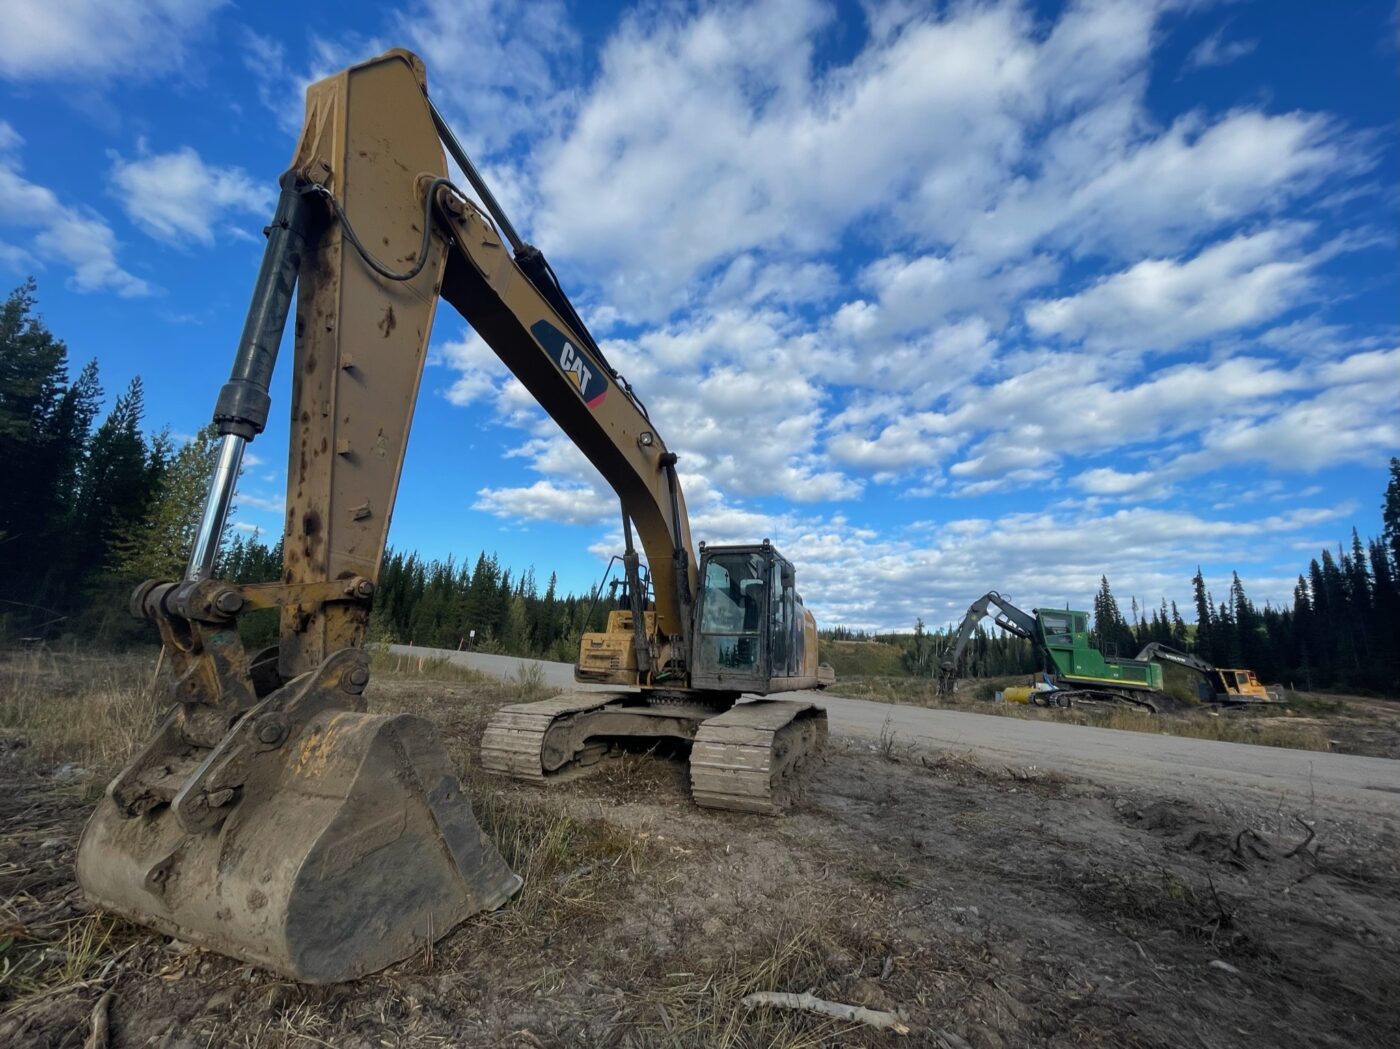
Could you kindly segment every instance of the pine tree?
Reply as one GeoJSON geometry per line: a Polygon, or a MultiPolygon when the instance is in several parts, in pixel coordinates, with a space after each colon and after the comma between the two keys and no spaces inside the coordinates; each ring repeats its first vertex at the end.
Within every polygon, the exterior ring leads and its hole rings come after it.
{"type": "Polygon", "coordinates": [[[1106,576],[1102,576],[1100,588],[1094,599],[1093,607],[1095,644],[1107,655],[1130,655],[1135,651],[1133,632],[1123,618],[1106,576]]]}
{"type": "Polygon", "coordinates": [[[1192,579],[1196,612],[1196,627],[1194,651],[1208,661],[1214,661],[1215,646],[1211,607],[1212,603],[1206,588],[1202,571],[1198,564],[1197,573],[1192,579]]]}
{"type": "Polygon", "coordinates": [[[85,367],[75,383],[67,383],[67,347],[50,332],[36,313],[36,286],[32,278],[11,293],[0,309],[0,615],[19,633],[53,627],[77,607],[71,579],[72,560],[63,553],[73,522],[74,497],[88,435],[100,396],[95,363],[85,367]]]}
{"type": "Polygon", "coordinates": [[[1400,458],[1392,457],[1389,461],[1389,479],[1384,498],[1382,510],[1383,528],[1383,537],[1389,550],[1391,564],[1396,571],[1400,573],[1400,458]]]}
{"type": "Polygon", "coordinates": [[[1184,651],[1188,643],[1188,633],[1186,625],[1180,613],[1175,599],[1171,603],[1171,635],[1170,642],[1172,646],[1184,651]]]}
{"type": "Polygon", "coordinates": [[[1396,567],[1391,561],[1384,540],[1374,539],[1369,545],[1370,561],[1374,578],[1374,608],[1371,626],[1372,651],[1376,664],[1375,687],[1392,692],[1400,687],[1400,588],[1397,584],[1396,567]]]}
{"type": "Polygon", "coordinates": [[[94,574],[108,565],[115,537],[128,533],[137,526],[156,488],[163,465],[151,457],[140,429],[143,413],[143,389],[138,377],[133,380],[92,437],[79,488],[77,524],[73,538],[73,547],[79,564],[86,571],[94,574]]]}
{"type": "MultiPolygon", "coordinates": [[[[135,581],[150,578],[174,579],[179,577],[187,562],[197,531],[207,487],[218,456],[218,437],[211,425],[200,431],[195,438],[173,453],[168,452],[168,438],[163,433],[152,440],[152,469],[159,472],[157,490],[139,519],[120,529],[113,539],[115,566],[119,573],[135,581]],[[154,465],[162,459],[167,460],[163,468],[154,465]]],[[[251,557],[251,543],[241,542],[235,561],[240,572],[251,557]]]]}

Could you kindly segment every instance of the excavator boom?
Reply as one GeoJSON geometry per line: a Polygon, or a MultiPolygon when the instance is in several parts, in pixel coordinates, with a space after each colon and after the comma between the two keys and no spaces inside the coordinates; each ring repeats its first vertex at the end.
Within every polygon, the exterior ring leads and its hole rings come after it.
{"type": "Polygon", "coordinates": [[[951,692],[962,657],[980,622],[995,607],[995,624],[1018,637],[1036,642],[1040,631],[1035,617],[1025,612],[994,591],[990,591],[972,603],[962,619],[953,643],[940,663],[939,692],[951,692]]]}

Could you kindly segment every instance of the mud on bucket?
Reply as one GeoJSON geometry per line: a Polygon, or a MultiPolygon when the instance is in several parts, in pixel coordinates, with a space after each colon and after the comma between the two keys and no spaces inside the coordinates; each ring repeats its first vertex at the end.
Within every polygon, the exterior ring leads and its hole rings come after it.
{"type": "Polygon", "coordinates": [[[522,884],[482,832],[432,725],[421,717],[329,710],[312,716],[292,739],[259,759],[223,820],[211,829],[190,834],[167,804],[141,815],[127,816],[107,792],[81,837],[77,860],[78,881],[92,902],[167,934],[260,965],[305,983],[329,983],[356,978],[408,957],[473,914],[501,906],[522,884]]]}

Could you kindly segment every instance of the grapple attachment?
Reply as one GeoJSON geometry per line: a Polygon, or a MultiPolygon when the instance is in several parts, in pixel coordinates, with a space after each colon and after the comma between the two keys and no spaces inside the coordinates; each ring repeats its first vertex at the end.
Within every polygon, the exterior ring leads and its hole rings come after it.
{"type": "Polygon", "coordinates": [[[364,674],[363,654],[343,652],[327,659],[320,670],[279,689],[247,711],[212,750],[189,744],[182,722],[190,712],[177,705],[147,749],[112,782],[83,834],[77,857],[78,881],[91,901],[161,932],[260,965],[309,984],[354,979],[407,957],[473,914],[501,906],[522,884],[480,829],[432,724],[411,715],[373,715],[326,702],[339,691],[338,703],[355,699],[333,685],[364,674]]]}

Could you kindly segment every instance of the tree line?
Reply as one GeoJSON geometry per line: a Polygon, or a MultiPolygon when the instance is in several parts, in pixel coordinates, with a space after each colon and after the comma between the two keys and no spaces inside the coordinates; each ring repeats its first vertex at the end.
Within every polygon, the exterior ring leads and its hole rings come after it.
{"type": "MultiPolygon", "coordinates": [[[[126,615],[126,594],[142,578],[178,578],[184,568],[216,452],[216,437],[208,429],[181,443],[166,430],[146,433],[141,379],[133,376],[105,414],[99,411],[105,397],[95,359],[72,374],[67,348],[39,318],[33,279],[14,290],[0,307],[0,639],[70,635],[116,644],[154,637],[149,629],[126,615]]],[[[1322,550],[1298,576],[1291,607],[1255,606],[1236,572],[1222,600],[1211,594],[1199,569],[1193,579],[1194,623],[1187,624],[1176,603],[1163,599],[1148,612],[1133,598],[1126,618],[1105,575],[1093,600],[1093,642],[1108,654],[1130,656],[1152,640],[1195,652],[1216,665],[1251,668],[1265,680],[1312,688],[1400,689],[1400,459],[1392,458],[1382,510],[1383,534],[1364,542],[1353,529],[1350,549],[1322,550]]],[[[435,647],[464,647],[573,660],[580,633],[602,627],[615,603],[611,594],[560,595],[554,574],[541,592],[532,568],[517,574],[484,550],[472,563],[424,559],[414,552],[386,551],[371,627],[374,638],[435,647]]],[[[995,676],[1033,672],[1041,663],[1029,642],[979,626],[964,659],[965,674],[995,676]]],[[[955,629],[928,631],[920,619],[913,634],[875,634],[838,626],[822,632],[826,640],[881,640],[901,647],[904,667],[911,674],[934,675],[955,629]]],[[[223,545],[217,573],[238,583],[276,579],[281,569],[281,546],[239,533],[223,545]]],[[[271,640],[276,624],[265,616],[261,626],[249,625],[255,641],[271,640]]]]}
{"type": "Polygon", "coordinates": [[[1364,541],[1353,527],[1349,548],[1323,549],[1297,577],[1291,607],[1257,606],[1248,596],[1238,572],[1233,572],[1228,593],[1219,601],[1207,587],[1199,567],[1192,580],[1195,623],[1188,627],[1173,602],[1165,602],[1144,617],[1133,598],[1131,621],[1125,620],[1105,576],[1094,599],[1095,637],[1101,649],[1129,656],[1153,640],[1196,653],[1216,666],[1252,669],[1262,680],[1307,689],[1322,688],[1400,691],[1400,458],[1390,458],[1388,483],[1382,501],[1383,535],[1364,541]]]}
{"type": "MultiPolygon", "coordinates": [[[[49,639],[68,634],[113,645],[155,639],[153,630],[126,614],[126,599],[132,587],[147,578],[177,579],[183,573],[217,452],[217,438],[210,428],[181,443],[166,430],[146,434],[142,382],[133,377],[105,415],[99,412],[104,396],[96,360],[87,362],[72,376],[67,346],[48,329],[37,312],[36,286],[32,278],[13,291],[0,307],[0,640],[49,639]]],[[[603,627],[615,600],[559,593],[555,575],[539,594],[532,569],[515,576],[493,554],[481,553],[473,568],[402,552],[387,551],[372,620],[373,637],[450,648],[469,645],[496,651],[574,659],[579,632],[603,627]]],[[[282,568],[281,544],[236,532],[222,544],[216,575],[242,584],[275,580],[282,568]]],[[[269,643],[276,633],[276,617],[256,612],[242,625],[249,644],[269,643]]]]}
{"type": "Polygon", "coordinates": [[[104,395],[95,359],[71,376],[67,348],[35,315],[35,285],[32,278],[11,293],[0,307],[0,629],[6,637],[49,636],[59,633],[123,635],[125,618],[110,600],[128,569],[147,559],[146,524],[174,466],[194,454],[178,450],[167,431],[148,436],[143,433],[143,390],[139,377],[131,379],[104,417],[97,419],[104,395]]]}
{"type": "MultiPolygon", "coordinates": [[[[1238,572],[1233,572],[1228,593],[1219,601],[1208,588],[1199,566],[1192,582],[1195,622],[1187,624],[1175,601],[1164,598],[1148,613],[1131,597],[1129,617],[1124,615],[1105,574],[1093,598],[1090,642],[1107,655],[1130,658],[1154,641],[1195,654],[1220,667],[1252,669],[1263,681],[1307,689],[1356,689],[1400,693],[1400,458],[1391,458],[1382,507],[1383,535],[1365,541],[1352,529],[1350,548],[1323,549],[1297,577],[1291,607],[1257,606],[1248,596],[1238,572]]],[[[979,625],[961,661],[960,674],[979,678],[1039,671],[1042,660],[1028,641],[979,625]]],[[[956,625],[928,633],[921,618],[912,633],[875,633],[838,626],[821,632],[826,640],[878,641],[900,647],[905,668],[914,675],[934,676],[956,633],[956,625]]]]}

